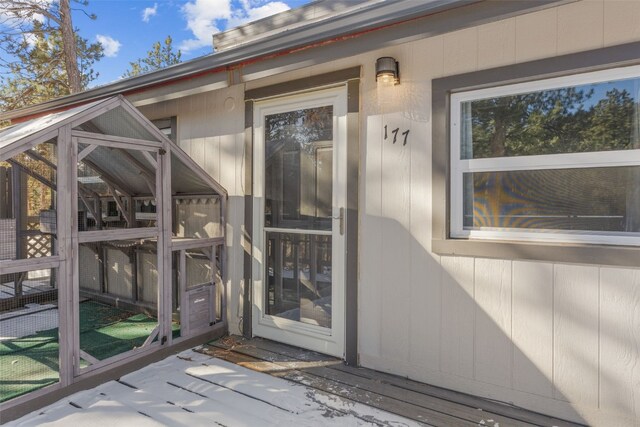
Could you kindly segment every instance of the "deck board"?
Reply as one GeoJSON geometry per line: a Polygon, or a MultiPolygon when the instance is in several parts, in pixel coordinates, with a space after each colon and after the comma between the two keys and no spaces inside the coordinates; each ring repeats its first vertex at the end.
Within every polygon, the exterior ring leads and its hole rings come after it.
{"type": "Polygon", "coordinates": [[[416,427],[424,424],[315,388],[305,386],[300,383],[255,371],[267,372],[271,369],[281,369],[282,373],[295,371],[231,351],[216,349],[235,363],[192,350],[173,356],[90,390],[79,392],[17,420],[7,423],[7,427],[85,425],[110,427],[179,426],[220,426],[249,427],[255,426],[298,427],[387,426],[416,427]],[[247,362],[260,365],[260,369],[246,369],[247,362]]]}
{"type": "Polygon", "coordinates": [[[328,392],[333,393],[419,421],[438,426],[465,425],[469,422],[475,425],[544,426],[575,427],[580,425],[574,423],[540,414],[507,404],[437,387],[369,369],[347,366],[338,359],[318,353],[259,338],[248,340],[238,337],[228,337],[209,344],[209,351],[219,357],[242,364],[246,367],[264,372],[328,392]]]}
{"type": "Polygon", "coordinates": [[[422,395],[410,391],[392,390],[394,387],[323,366],[303,366],[313,362],[299,361],[278,361],[278,355],[258,348],[249,345],[237,347],[232,351],[261,360],[266,361],[287,369],[284,373],[273,374],[291,380],[369,405],[376,406],[387,411],[408,417],[421,422],[425,422],[435,425],[476,425],[491,419],[499,423],[499,417],[479,411],[464,407],[459,408],[447,401],[436,399],[424,399],[422,395]]]}
{"type": "Polygon", "coordinates": [[[277,364],[250,356],[237,351],[231,351],[214,345],[208,349],[208,353],[218,358],[239,364],[244,367],[272,375],[285,380],[324,392],[328,395],[332,395],[354,403],[362,404],[380,409],[387,412],[411,419],[418,422],[434,426],[444,426],[459,427],[477,425],[468,421],[447,416],[435,411],[409,404],[400,400],[392,399],[386,399],[379,395],[363,390],[346,386],[324,378],[310,374],[300,370],[277,364]]]}

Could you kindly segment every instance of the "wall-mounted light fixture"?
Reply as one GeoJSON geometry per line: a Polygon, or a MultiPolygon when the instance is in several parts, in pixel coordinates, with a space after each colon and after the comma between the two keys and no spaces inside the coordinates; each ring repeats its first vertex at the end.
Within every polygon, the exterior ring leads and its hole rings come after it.
{"type": "Polygon", "coordinates": [[[376,60],[376,81],[386,86],[397,85],[400,83],[399,72],[399,64],[394,58],[390,57],[381,57],[376,60]]]}

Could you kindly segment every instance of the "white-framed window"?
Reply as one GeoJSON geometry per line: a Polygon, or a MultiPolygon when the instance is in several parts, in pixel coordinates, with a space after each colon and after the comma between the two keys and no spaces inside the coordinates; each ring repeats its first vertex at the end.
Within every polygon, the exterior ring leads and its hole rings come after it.
{"type": "Polygon", "coordinates": [[[451,238],[523,241],[548,241],[640,246],[640,65],[455,93],[451,95],[451,148],[449,232],[451,238]]]}

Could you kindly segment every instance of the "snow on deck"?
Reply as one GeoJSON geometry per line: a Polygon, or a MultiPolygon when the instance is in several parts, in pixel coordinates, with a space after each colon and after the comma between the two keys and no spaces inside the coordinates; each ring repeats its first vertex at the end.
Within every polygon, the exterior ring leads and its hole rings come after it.
{"type": "Polygon", "coordinates": [[[377,409],[262,373],[256,372],[213,357],[189,350],[102,385],[90,390],[82,391],[6,425],[11,426],[85,426],[98,427],[133,426],[137,427],[156,426],[297,426],[418,426],[416,422],[377,409]]]}
{"type": "Polygon", "coordinates": [[[24,309],[16,311],[12,311],[0,314],[0,342],[20,338],[58,327],[58,318],[59,318],[57,306],[52,304],[27,304],[24,309]]]}

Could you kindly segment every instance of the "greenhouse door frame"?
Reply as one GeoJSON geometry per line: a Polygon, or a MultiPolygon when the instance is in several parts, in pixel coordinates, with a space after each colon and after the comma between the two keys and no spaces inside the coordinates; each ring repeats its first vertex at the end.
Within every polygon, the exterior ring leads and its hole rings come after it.
{"type": "MultiPolygon", "coordinates": [[[[68,185],[65,192],[69,194],[71,199],[65,206],[70,206],[70,211],[61,217],[71,219],[71,224],[67,225],[71,231],[70,242],[72,257],[71,271],[66,274],[72,284],[71,301],[71,317],[66,326],[67,335],[73,339],[71,343],[73,366],[73,378],[78,378],[109,365],[137,356],[153,352],[165,344],[172,344],[171,325],[171,287],[172,283],[171,266],[171,190],[170,185],[171,169],[169,149],[163,142],[147,141],[123,142],[117,137],[104,136],[99,139],[80,131],[71,131],[66,140],[71,139],[68,158],[68,185]],[[157,303],[158,310],[157,319],[157,326],[142,346],[102,360],[97,359],[81,350],[80,345],[80,296],[79,247],[80,243],[113,241],[124,239],[157,239],[157,252],[158,288],[157,303]],[[77,173],[77,165],[85,152],[78,152],[78,143],[90,145],[84,150],[91,151],[92,147],[101,145],[142,152],[145,157],[152,152],[158,153],[154,166],[156,170],[155,182],[157,213],[156,227],[115,229],[79,232],[77,221],[78,204],[77,173]],[[81,369],[81,359],[90,364],[81,369]]],[[[134,219],[133,206],[129,205],[129,221],[134,219]]]]}

